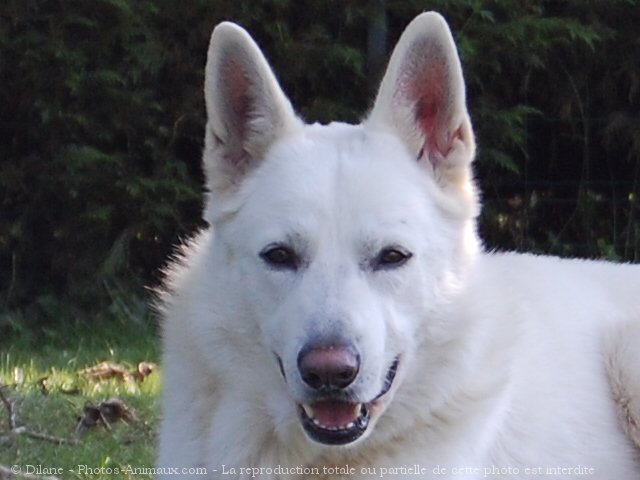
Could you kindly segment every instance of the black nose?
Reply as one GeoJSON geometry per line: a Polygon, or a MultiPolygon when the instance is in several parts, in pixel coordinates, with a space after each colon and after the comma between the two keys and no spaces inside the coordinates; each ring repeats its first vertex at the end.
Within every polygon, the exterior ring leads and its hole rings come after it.
{"type": "Polygon", "coordinates": [[[360,364],[360,359],[356,349],[349,345],[321,344],[308,344],[301,351],[298,357],[298,368],[304,382],[312,388],[317,390],[326,389],[344,389],[354,381],[358,373],[360,364]]]}

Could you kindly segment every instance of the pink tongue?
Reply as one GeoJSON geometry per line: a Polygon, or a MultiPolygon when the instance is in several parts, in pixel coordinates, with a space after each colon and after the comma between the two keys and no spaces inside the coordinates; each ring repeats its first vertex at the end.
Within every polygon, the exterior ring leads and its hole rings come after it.
{"type": "Polygon", "coordinates": [[[317,422],[324,426],[331,427],[338,427],[345,426],[357,419],[357,415],[355,412],[355,404],[337,401],[325,401],[312,404],[311,407],[313,408],[314,416],[317,422]]]}

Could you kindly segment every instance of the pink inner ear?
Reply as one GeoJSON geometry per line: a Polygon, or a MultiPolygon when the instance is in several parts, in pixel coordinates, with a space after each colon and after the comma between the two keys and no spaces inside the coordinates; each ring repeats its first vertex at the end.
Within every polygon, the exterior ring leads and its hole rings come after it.
{"type": "Polygon", "coordinates": [[[223,66],[224,84],[227,90],[229,103],[236,118],[233,120],[240,123],[239,127],[242,127],[248,114],[250,98],[248,92],[250,87],[247,73],[240,63],[231,59],[223,66]]]}
{"type": "Polygon", "coordinates": [[[430,96],[419,100],[416,105],[416,110],[415,114],[418,127],[424,135],[425,142],[421,150],[421,157],[426,151],[429,155],[429,158],[434,160],[434,153],[442,153],[438,147],[438,141],[439,131],[438,127],[439,123],[438,118],[440,109],[438,100],[430,96]]]}
{"type": "Polygon", "coordinates": [[[413,71],[411,75],[412,79],[408,91],[409,100],[414,106],[414,113],[417,126],[423,135],[425,143],[420,151],[420,157],[427,152],[429,160],[435,164],[440,163],[449,152],[453,139],[448,138],[448,119],[449,97],[447,71],[445,60],[436,54],[433,58],[420,57],[417,71],[413,71]]]}
{"type": "Polygon", "coordinates": [[[222,65],[221,70],[224,100],[227,105],[226,111],[227,115],[225,119],[231,135],[227,136],[226,155],[227,159],[237,166],[242,166],[247,160],[247,155],[244,144],[246,138],[252,100],[250,91],[251,87],[249,76],[243,65],[238,61],[231,59],[222,65]]]}

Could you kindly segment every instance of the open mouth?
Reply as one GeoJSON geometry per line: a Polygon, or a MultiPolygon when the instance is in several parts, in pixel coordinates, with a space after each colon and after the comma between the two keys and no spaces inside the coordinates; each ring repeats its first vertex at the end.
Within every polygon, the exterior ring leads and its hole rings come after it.
{"type": "Polygon", "coordinates": [[[344,445],[354,441],[364,434],[368,427],[372,408],[381,397],[388,392],[392,385],[398,368],[399,360],[397,357],[388,369],[383,388],[374,399],[366,403],[357,403],[341,400],[329,399],[298,406],[304,431],[314,440],[327,445],[344,445]]]}

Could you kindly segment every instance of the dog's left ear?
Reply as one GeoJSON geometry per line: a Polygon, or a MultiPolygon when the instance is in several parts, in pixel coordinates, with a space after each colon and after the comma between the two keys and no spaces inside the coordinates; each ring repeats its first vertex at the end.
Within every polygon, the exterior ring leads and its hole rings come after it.
{"type": "Polygon", "coordinates": [[[445,19],[436,13],[430,12],[419,15],[406,28],[393,52],[372,111],[366,123],[369,128],[379,128],[392,131],[400,137],[413,156],[431,167],[439,184],[444,188],[466,188],[471,182],[470,164],[475,154],[475,144],[469,116],[466,107],[465,90],[461,65],[451,33],[445,19]]]}

